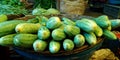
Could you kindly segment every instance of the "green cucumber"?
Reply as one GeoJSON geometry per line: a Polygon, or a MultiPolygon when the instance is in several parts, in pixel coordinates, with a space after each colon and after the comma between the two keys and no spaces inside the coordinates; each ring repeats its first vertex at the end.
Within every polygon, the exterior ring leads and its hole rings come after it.
{"type": "Polygon", "coordinates": [[[91,45],[95,45],[97,43],[97,39],[94,33],[88,33],[84,32],[83,34],[85,38],[86,41],[91,45]]]}
{"type": "Polygon", "coordinates": [[[42,40],[38,40],[40,39],[36,40],[33,44],[33,48],[35,52],[43,52],[47,47],[47,42],[42,40]]]}
{"type": "Polygon", "coordinates": [[[106,29],[104,29],[103,32],[103,34],[107,39],[112,40],[117,40],[117,38],[115,34],[111,31],[106,29]]]}
{"type": "Polygon", "coordinates": [[[74,43],[76,47],[80,47],[84,45],[85,43],[85,39],[83,35],[81,34],[77,34],[74,38],[74,43]]]}
{"type": "Polygon", "coordinates": [[[69,39],[65,39],[63,42],[63,47],[65,51],[70,51],[74,49],[74,45],[73,41],[69,39]]]}
{"type": "Polygon", "coordinates": [[[37,35],[35,34],[18,34],[14,37],[14,41],[13,41],[15,45],[15,46],[25,48],[31,48],[35,40],[37,40],[37,35]]]}
{"type": "Polygon", "coordinates": [[[51,41],[50,41],[49,45],[49,49],[50,53],[54,53],[52,54],[59,52],[60,48],[60,42],[58,42],[53,40],[51,41]]]}

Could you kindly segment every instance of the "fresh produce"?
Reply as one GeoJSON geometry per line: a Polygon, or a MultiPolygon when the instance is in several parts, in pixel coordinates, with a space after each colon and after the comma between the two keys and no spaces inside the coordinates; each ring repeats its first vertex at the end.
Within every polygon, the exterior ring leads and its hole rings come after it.
{"type": "Polygon", "coordinates": [[[37,16],[32,20],[28,22],[20,20],[6,21],[0,23],[0,45],[5,46],[14,46],[12,45],[13,43],[15,47],[17,47],[26,49],[30,48],[30,49],[35,51],[36,52],[40,52],[44,53],[45,52],[43,51],[48,52],[53,54],[65,51],[71,51],[78,48],[82,47],[87,45],[88,47],[91,46],[96,45],[99,40],[97,40],[97,39],[106,37],[104,38],[111,40],[117,40],[117,38],[115,34],[113,33],[111,29],[113,29],[115,25],[118,26],[114,28],[116,28],[119,27],[119,23],[116,21],[113,22],[111,19],[111,21],[106,17],[108,16],[100,16],[96,18],[93,18],[98,20],[101,19],[105,19],[104,24],[105,22],[107,26],[103,25],[106,27],[101,27],[102,25],[101,26],[93,20],[87,18],[83,18],[74,22],[66,17],[62,17],[54,16],[47,18],[49,17],[41,16],[37,16]],[[10,35],[14,33],[18,35],[12,36],[11,35],[9,40],[9,34],[10,35]],[[8,35],[8,37],[6,37],[7,35],[8,35]]]}
{"type": "Polygon", "coordinates": [[[46,9],[40,7],[33,9],[32,14],[33,15],[41,15],[46,16],[53,15],[57,15],[61,13],[57,10],[58,9],[52,8],[46,9]]]}
{"type": "Polygon", "coordinates": [[[93,21],[89,19],[84,18],[80,20],[78,20],[76,21],[76,25],[84,31],[89,33],[90,32],[94,32],[97,27],[97,24],[93,21]]]}
{"type": "Polygon", "coordinates": [[[61,46],[60,42],[58,42],[53,40],[51,41],[50,41],[49,45],[49,49],[50,53],[55,53],[59,52],[59,51],[61,47],[61,46]]]}
{"type": "Polygon", "coordinates": [[[97,37],[101,37],[103,35],[103,31],[101,27],[97,26],[97,27],[94,32],[97,37]]]}
{"type": "Polygon", "coordinates": [[[5,46],[14,46],[13,39],[16,34],[11,34],[4,36],[0,38],[0,45],[5,46]]]}
{"type": "Polygon", "coordinates": [[[112,29],[116,29],[114,28],[120,27],[120,19],[112,19],[114,20],[110,20],[112,29]]]}
{"type": "Polygon", "coordinates": [[[63,29],[54,29],[52,32],[52,38],[57,41],[60,41],[64,39],[65,37],[66,39],[66,36],[63,29]]]}
{"type": "Polygon", "coordinates": [[[37,35],[33,34],[18,34],[14,37],[14,41],[13,41],[15,45],[15,46],[25,48],[31,48],[35,40],[37,40],[37,35]]]}
{"type": "Polygon", "coordinates": [[[47,10],[43,8],[36,8],[32,11],[32,15],[43,15],[47,10]]]}
{"type": "Polygon", "coordinates": [[[47,42],[42,40],[38,40],[40,39],[36,40],[33,44],[33,48],[35,52],[40,52],[44,51],[47,47],[47,42]]]}
{"type": "Polygon", "coordinates": [[[12,21],[7,21],[0,23],[0,37],[10,34],[15,33],[15,29],[16,25],[20,23],[24,23],[26,21],[20,20],[10,20],[12,21]]]}
{"type": "Polygon", "coordinates": [[[36,18],[31,18],[33,19],[28,19],[27,22],[30,23],[38,23],[40,21],[36,18]]]}
{"type": "Polygon", "coordinates": [[[97,43],[97,39],[94,33],[88,33],[84,32],[83,34],[85,38],[86,42],[87,42],[91,45],[95,45],[97,43]]]}
{"type": "Polygon", "coordinates": [[[37,33],[39,28],[40,28],[41,25],[40,24],[28,23],[22,23],[18,24],[15,28],[15,31],[18,33],[37,33]]]}
{"type": "Polygon", "coordinates": [[[62,18],[64,24],[69,25],[76,25],[76,23],[69,19],[65,17],[62,18]]]}
{"type": "Polygon", "coordinates": [[[95,22],[102,28],[107,28],[110,24],[111,26],[111,21],[110,23],[109,19],[107,15],[104,15],[100,16],[94,19],[95,22]]]}
{"type": "Polygon", "coordinates": [[[115,34],[109,30],[105,29],[103,31],[103,35],[108,39],[112,40],[116,40],[117,38],[115,34]]]}
{"type": "Polygon", "coordinates": [[[61,13],[56,9],[54,8],[49,8],[47,11],[47,13],[51,14],[52,15],[56,15],[61,13]]]}
{"type": "Polygon", "coordinates": [[[63,28],[67,25],[62,22],[60,27],[58,28],[63,29],[65,29],[63,28]]]}
{"type": "Polygon", "coordinates": [[[0,4],[4,5],[8,5],[17,6],[23,6],[25,5],[21,2],[19,1],[21,0],[0,0],[0,4]]]}
{"type": "Polygon", "coordinates": [[[74,41],[73,41],[76,47],[80,47],[84,45],[85,43],[85,38],[82,34],[78,34],[74,37],[74,41]]]}
{"type": "Polygon", "coordinates": [[[39,16],[41,17],[36,17],[39,19],[39,23],[44,26],[46,26],[46,24],[48,20],[48,18],[44,16],[39,16]]]}
{"type": "Polygon", "coordinates": [[[74,37],[76,35],[80,33],[80,28],[76,26],[70,25],[66,25],[64,28],[64,32],[70,37],[74,37]]]}
{"type": "Polygon", "coordinates": [[[48,28],[44,26],[43,27],[42,25],[38,31],[38,38],[42,40],[45,40],[49,38],[50,36],[50,32],[48,28]]]}
{"type": "Polygon", "coordinates": [[[112,26],[110,25],[105,29],[112,30],[112,26]]]}
{"type": "Polygon", "coordinates": [[[24,15],[28,14],[28,10],[25,9],[25,7],[17,6],[18,5],[15,6],[7,4],[4,5],[5,4],[1,5],[3,4],[0,4],[0,14],[4,14],[8,15],[13,14],[13,15],[24,14],[24,15]]]}
{"type": "Polygon", "coordinates": [[[69,51],[73,50],[74,46],[74,44],[72,40],[70,39],[65,39],[63,42],[63,47],[65,51],[69,51]]]}
{"type": "Polygon", "coordinates": [[[60,27],[61,23],[61,21],[59,17],[51,17],[50,19],[49,17],[48,23],[47,21],[46,27],[50,29],[54,29],[60,27]]]}
{"type": "Polygon", "coordinates": [[[7,15],[3,14],[1,14],[0,17],[0,22],[3,22],[8,20],[8,19],[7,15]]]}

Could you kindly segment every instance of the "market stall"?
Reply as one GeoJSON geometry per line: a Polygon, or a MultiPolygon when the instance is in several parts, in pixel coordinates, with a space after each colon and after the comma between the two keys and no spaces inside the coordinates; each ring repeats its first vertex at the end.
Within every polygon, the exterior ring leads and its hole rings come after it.
{"type": "MultiPolygon", "coordinates": [[[[0,45],[4,47],[8,47],[8,52],[10,47],[10,49],[16,54],[23,58],[27,59],[36,60],[87,60],[92,59],[90,60],[109,59],[117,59],[119,60],[119,48],[120,48],[119,44],[120,44],[118,32],[119,32],[120,23],[120,19],[111,19],[110,16],[106,15],[103,14],[96,17],[88,15],[85,14],[89,4],[87,3],[90,1],[82,0],[59,0],[57,1],[53,0],[45,1],[41,0],[37,0],[30,2],[23,0],[19,1],[19,0],[11,4],[7,2],[5,3],[2,3],[6,1],[2,1],[0,8],[2,8],[2,10],[0,10],[0,45]],[[111,56],[116,57],[114,58],[108,58],[106,57],[111,56]],[[28,7],[28,4],[30,8],[25,8],[28,7]],[[104,49],[104,48],[109,48],[105,50],[104,49]],[[5,4],[9,4],[10,5],[5,5],[5,4]],[[19,5],[14,5],[14,4],[18,4],[19,5]],[[101,53],[101,55],[98,54],[101,53]]],[[[14,1],[9,1],[12,2],[14,1]]]]}

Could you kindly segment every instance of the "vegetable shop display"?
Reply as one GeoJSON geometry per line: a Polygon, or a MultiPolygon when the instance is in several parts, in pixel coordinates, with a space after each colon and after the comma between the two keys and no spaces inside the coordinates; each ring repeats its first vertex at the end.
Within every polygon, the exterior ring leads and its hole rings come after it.
{"type": "MultiPolygon", "coordinates": [[[[26,49],[26,50],[30,48],[34,51],[40,53],[38,52],[43,52],[47,50],[48,51],[52,54],[58,53],[61,50],[67,51],[71,51],[75,49],[76,48],[80,48],[86,44],[90,46],[93,45],[95,45],[97,42],[98,41],[97,38],[101,38],[104,37],[109,39],[116,40],[117,38],[115,34],[110,30],[114,28],[120,27],[120,23],[119,25],[120,20],[119,19],[109,20],[108,16],[104,15],[103,15],[96,18],[90,19],[86,18],[78,19],[74,21],[71,21],[73,20],[66,17],[62,17],[54,16],[48,17],[50,18],[43,16],[36,16],[36,17],[32,19],[28,19],[27,21],[19,20],[15,20],[4,21],[0,23],[0,45],[10,47],[17,47],[22,49],[26,49]]],[[[4,19],[6,20],[6,18],[4,19]]]]}

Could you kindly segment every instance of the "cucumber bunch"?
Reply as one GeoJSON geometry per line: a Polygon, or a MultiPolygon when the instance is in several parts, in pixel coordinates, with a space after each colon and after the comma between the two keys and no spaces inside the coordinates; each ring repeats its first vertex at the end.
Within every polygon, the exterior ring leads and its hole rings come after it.
{"type": "Polygon", "coordinates": [[[25,48],[34,48],[32,49],[36,52],[43,52],[47,50],[49,50],[49,52],[53,54],[57,53],[61,50],[67,51],[71,51],[76,48],[79,48],[86,44],[90,45],[94,45],[97,44],[97,38],[104,37],[105,37],[111,40],[116,40],[117,38],[115,34],[111,31],[111,29],[119,27],[120,25],[119,23],[120,21],[119,19],[114,20],[110,20],[109,21],[108,16],[104,15],[98,17],[93,19],[93,20],[86,18],[78,19],[80,20],[73,21],[70,19],[66,17],[62,17],[62,18],[55,16],[51,16],[53,17],[48,18],[44,16],[38,17],[38,16],[35,18],[31,20],[31,19],[23,23],[24,22],[17,24],[14,23],[19,21],[13,21],[15,22],[9,21],[0,23],[0,34],[2,34],[0,40],[0,45],[5,46],[13,46],[25,48]],[[14,34],[15,35],[10,35],[10,34],[14,34]],[[10,39],[10,42],[6,42],[9,41],[10,39]],[[7,34],[5,34],[6,32],[7,34]],[[13,28],[10,28],[11,27],[13,28]],[[8,38],[7,36],[8,35],[8,38]],[[10,36],[12,37],[9,37],[10,36]]]}

